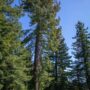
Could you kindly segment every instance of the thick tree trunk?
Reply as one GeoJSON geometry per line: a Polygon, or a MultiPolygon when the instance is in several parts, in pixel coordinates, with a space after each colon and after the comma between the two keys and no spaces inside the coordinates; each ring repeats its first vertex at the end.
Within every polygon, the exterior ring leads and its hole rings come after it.
{"type": "Polygon", "coordinates": [[[39,32],[39,30],[36,35],[36,39],[35,50],[35,54],[34,67],[34,74],[35,86],[35,90],[39,90],[39,76],[41,64],[40,63],[41,49],[41,41],[40,40],[41,36],[39,32]]]}

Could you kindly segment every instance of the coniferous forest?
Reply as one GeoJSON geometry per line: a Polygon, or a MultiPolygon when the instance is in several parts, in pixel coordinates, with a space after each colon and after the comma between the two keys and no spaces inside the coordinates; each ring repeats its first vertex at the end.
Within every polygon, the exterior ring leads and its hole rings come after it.
{"type": "MultiPolygon", "coordinates": [[[[72,57],[69,53],[69,49],[66,42],[62,32],[62,27],[60,23],[61,19],[59,15],[59,17],[57,17],[57,13],[62,9],[61,4],[59,0],[19,0],[18,5],[14,5],[16,0],[0,0],[0,90],[90,90],[90,35],[89,28],[81,21],[77,21],[76,25],[74,26],[76,31],[75,36],[72,37],[73,41],[72,46],[72,57]],[[22,25],[22,24],[19,20],[27,14],[29,21],[29,29],[23,30],[22,25]]],[[[28,21],[23,21],[26,22],[28,21]]],[[[68,32],[70,31],[65,31],[68,32]]]]}

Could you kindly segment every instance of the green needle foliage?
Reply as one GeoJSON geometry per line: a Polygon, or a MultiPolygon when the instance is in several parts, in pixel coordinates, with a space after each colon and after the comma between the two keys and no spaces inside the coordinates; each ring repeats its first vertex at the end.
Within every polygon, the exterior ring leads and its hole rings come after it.
{"type": "Polygon", "coordinates": [[[72,57],[70,56],[69,56],[68,52],[68,48],[62,35],[61,31],[60,29],[58,34],[56,34],[60,37],[58,37],[59,41],[59,46],[57,50],[57,52],[53,52],[52,50],[51,58],[53,65],[54,63],[53,68],[53,72],[52,77],[54,77],[53,84],[52,82],[51,89],[49,90],[56,90],[54,89],[59,90],[67,90],[68,86],[69,81],[68,83],[69,70],[71,62],[70,58],[72,57]]]}
{"type": "Polygon", "coordinates": [[[76,36],[74,37],[75,41],[73,44],[74,53],[73,53],[76,59],[77,63],[76,63],[77,81],[79,90],[85,90],[85,88],[82,88],[85,82],[86,89],[87,87],[88,89],[89,90],[90,90],[90,69],[89,64],[90,66],[90,35],[88,31],[88,28],[85,28],[84,24],[82,22],[78,22],[76,26],[76,36]]]}
{"type": "Polygon", "coordinates": [[[45,88],[42,89],[42,87],[45,86],[44,80],[45,80],[45,82],[51,79],[48,78],[48,74],[47,70],[44,69],[46,68],[42,66],[47,66],[47,61],[48,62],[50,62],[46,60],[46,63],[45,61],[42,61],[46,59],[44,58],[48,58],[48,54],[46,57],[45,54],[46,53],[47,53],[51,50],[56,51],[58,47],[59,44],[58,43],[57,37],[58,29],[56,27],[58,26],[59,22],[56,18],[56,13],[58,12],[59,8],[59,4],[56,0],[52,1],[54,0],[31,0],[33,1],[29,0],[22,0],[22,3],[24,11],[28,12],[30,19],[30,24],[32,27],[33,25],[35,29],[33,30],[28,30],[29,32],[31,31],[31,33],[27,33],[29,34],[24,40],[24,42],[28,43],[29,42],[33,42],[27,46],[29,46],[30,48],[31,44],[33,44],[34,56],[35,54],[34,59],[34,84],[35,90],[42,90],[45,88]],[[44,75],[47,76],[47,77],[46,81],[45,79],[40,79],[44,77],[44,75]],[[43,63],[46,64],[46,65],[43,65],[43,63]],[[42,58],[43,56],[43,59],[42,58]],[[43,85],[42,84],[43,82],[43,85]]]}
{"type": "Polygon", "coordinates": [[[28,62],[29,58],[28,52],[29,53],[23,46],[20,41],[20,33],[21,27],[19,23],[18,24],[18,19],[20,15],[19,10],[17,7],[11,7],[11,5],[13,2],[13,0],[0,0],[0,90],[27,90],[27,86],[26,84],[31,77],[27,75],[29,75],[29,66],[28,62]]]}
{"type": "Polygon", "coordinates": [[[58,13],[60,9],[60,5],[59,0],[16,0],[20,2],[17,3],[15,0],[0,0],[0,90],[90,90],[90,35],[88,31],[88,28],[85,28],[84,24],[82,22],[78,22],[76,25],[76,36],[73,38],[75,39],[73,45],[73,53],[75,60],[71,62],[71,56],[69,56],[67,44],[66,45],[65,40],[62,34],[61,29],[59,25],[60,24],[60,20],[57,14],[58,13]],[[25,30],[20,30],[22,29],[20,21],[23,16],[27,14],[29,21],[29,29],[25,30]],[[15,3],[16,3],[18,4],[16,6],[15,3]]]}

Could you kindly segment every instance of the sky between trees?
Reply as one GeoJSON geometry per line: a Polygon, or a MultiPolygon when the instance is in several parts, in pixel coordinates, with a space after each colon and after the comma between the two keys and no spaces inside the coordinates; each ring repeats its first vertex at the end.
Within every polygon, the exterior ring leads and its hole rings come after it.
{"type": "MultiPolygon", "coordinates": [[[[75,34],[75,25],[77,22],[79,20],[85,23],[85,25],[89,27],[90,28],[90,17],[89,18],[90,14],[90,0],[61,0],[61,9],[59,13],[58,12],[58,16],[59,16],[61,20],[60,24],[62,27],[62,31],[66,42],[69,48],[69,53],[71,53],[72,49],[71,51],[72,47],[72,42],[73,42],[72,38],[75,34]]],[[[28,21],[29,23],[28,17],[27,15],[23,17],[20,19],[20,21],[22,24],[23,29],[25,29],[29,28],[29,24],[28,21]]],[[[18,0],[16,0],[15,3],[18,4],[18,0]]],[[[90,29],[89,29],[88,28],[89,32],[90,32],[90,29]]]]}

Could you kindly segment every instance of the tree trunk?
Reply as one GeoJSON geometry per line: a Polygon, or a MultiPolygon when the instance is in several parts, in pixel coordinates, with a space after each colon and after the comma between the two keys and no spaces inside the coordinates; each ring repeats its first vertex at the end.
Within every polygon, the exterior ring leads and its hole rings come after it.
{"type": "Polygon", "coordinates": [[[40,35],[39,31],[37,31],[36,38],[35,50],[35,54],[34,65],[34,74],[35,86],[35,90],[39,90],[39,77],[41,64],[40,63],[41,49],[41,42],[40,37],[41,39],[41,33],[40,35]]]}

